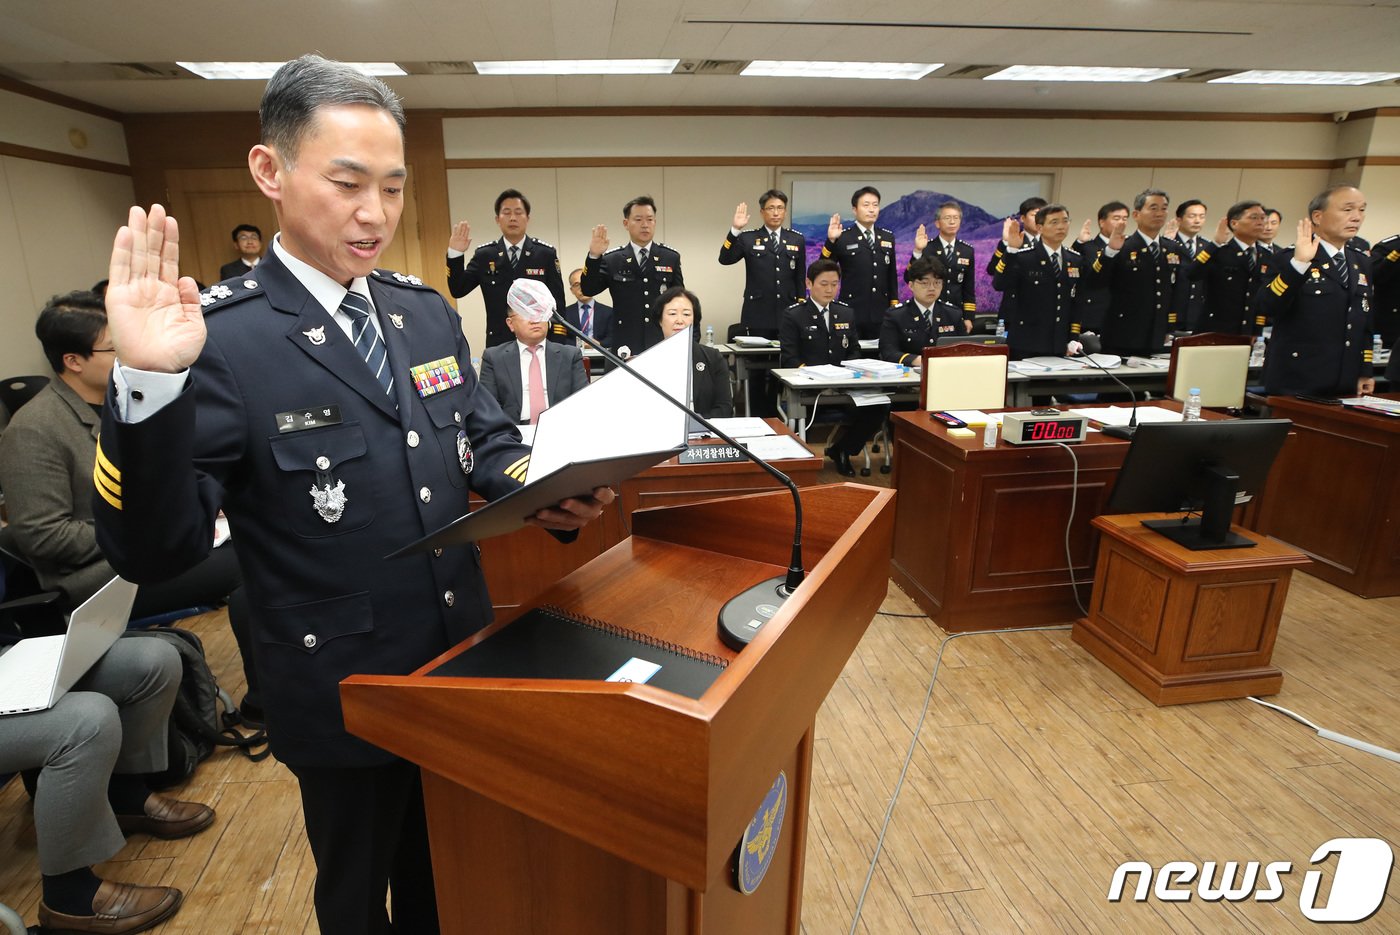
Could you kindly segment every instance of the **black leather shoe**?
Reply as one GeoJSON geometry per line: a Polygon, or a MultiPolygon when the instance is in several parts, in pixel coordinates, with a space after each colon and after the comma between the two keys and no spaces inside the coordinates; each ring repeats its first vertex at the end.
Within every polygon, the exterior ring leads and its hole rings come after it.
{"type": "Polygon", "coordinates": [[[835,464],[839,474],[847,477],[851,477],[855,476],[855,471],[850,461],[849,455],[832,447],[827,447],[824,452],[827,457],[831,458],[835,464]]]}
{"type": "Polygon", "coordinates": [[[65,933],[103,933],[107,935],[126,935],[147,930],[168,918],[177,911],[182,900],[182,893],[175,888],[142,886],[103,880],[94,899],[91,915],[77,916],[56,912],[41,902],[38,911],[40,925],[46,930],[65,933]]]}

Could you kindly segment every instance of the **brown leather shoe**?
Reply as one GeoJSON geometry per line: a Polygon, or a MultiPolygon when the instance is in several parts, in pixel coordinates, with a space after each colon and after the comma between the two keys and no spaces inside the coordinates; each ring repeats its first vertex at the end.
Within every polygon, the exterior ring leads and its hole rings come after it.
{"type": "Polygon", "coordinates": [[[122,935],[144,931],[172,916],[178,909],[182,900],[182,891],[169,887],[151,887],[103,880],[93,901],[93,915],[75,916],[53,911],[41,902],[38,911],[39,922],[42,927],[55,933],[102,933],[106,935],[122,935]]]}
{"type": "Polygon", "coordinates": [[[179,801],[164,795],[153,793],[144,802],[144,815],[116,815],[118,824],[124,834],[144,832],[163,839],[173,839],[186,837],[201,831],[212,823],[215,817],[214,810],[203,804],[179,801]]]}

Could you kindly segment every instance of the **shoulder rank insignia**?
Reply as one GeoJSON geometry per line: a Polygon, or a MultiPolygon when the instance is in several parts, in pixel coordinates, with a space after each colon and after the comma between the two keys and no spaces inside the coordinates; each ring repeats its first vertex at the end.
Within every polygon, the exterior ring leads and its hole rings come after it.
{"type": "Polygon", "coordinates": [[[392,278],[401,283],[422,286],[424,283],[420,278],[414,275],[407,275],[397,272],[393,272],[392,278]]]}
{"type": "Polygon", "coordinates": [[[228,298],[233,294],[230,288],[221,284],[210,286],[207,292],[201,294],[200,299],[200,303],[202,307],[207,307],[222,299],[228,298]]]}

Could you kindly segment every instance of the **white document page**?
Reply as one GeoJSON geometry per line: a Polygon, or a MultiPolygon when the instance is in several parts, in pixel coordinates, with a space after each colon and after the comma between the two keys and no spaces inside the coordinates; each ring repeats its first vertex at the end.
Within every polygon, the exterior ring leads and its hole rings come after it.
{"type": "Polygon", "coordinates": [[[750,438],[735,437],[737,441],[756,456],[767,461],[813,457],[814,453],[807,448],[795,437],[788,435],[769,435],[750,438]]]}
{"type": "Polygon", "coordinates": [[[772,435],[776,432],[763,418],[755,417],[732,417],[728,418],[714,418],[709,420],[718,428],[737,440],[765,435],[772,435]]]}
{"type": "MultiPolygon", "coordinates": [[[[536,425],[526,483],[545,476],[570,463],[590,461],[660,450],[685,443],[688,415],[626,371],[616,367],[581,390],[543,411],[536,425]]],[[[693,343],[689,331],[679,332],[628,361],[629,365],[673,398],[684,403],[688,397],[693,343]]]]}

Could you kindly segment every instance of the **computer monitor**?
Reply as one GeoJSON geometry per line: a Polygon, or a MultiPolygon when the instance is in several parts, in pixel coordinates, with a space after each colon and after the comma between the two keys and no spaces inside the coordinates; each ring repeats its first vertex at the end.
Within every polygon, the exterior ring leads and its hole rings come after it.
{"type": "Polygon", "coordinates": [[[1139,424],[1105,509],[1106,514],[1201,511],[1201,517],[1146,521],[1142,524],[1193,550],[1251,547],[1255,543],[1229,531],[1233,507],[1261,493],[1269,471],[1293,423],[1285,419],[1255,420],[1251,419],[1139,424]]]}

